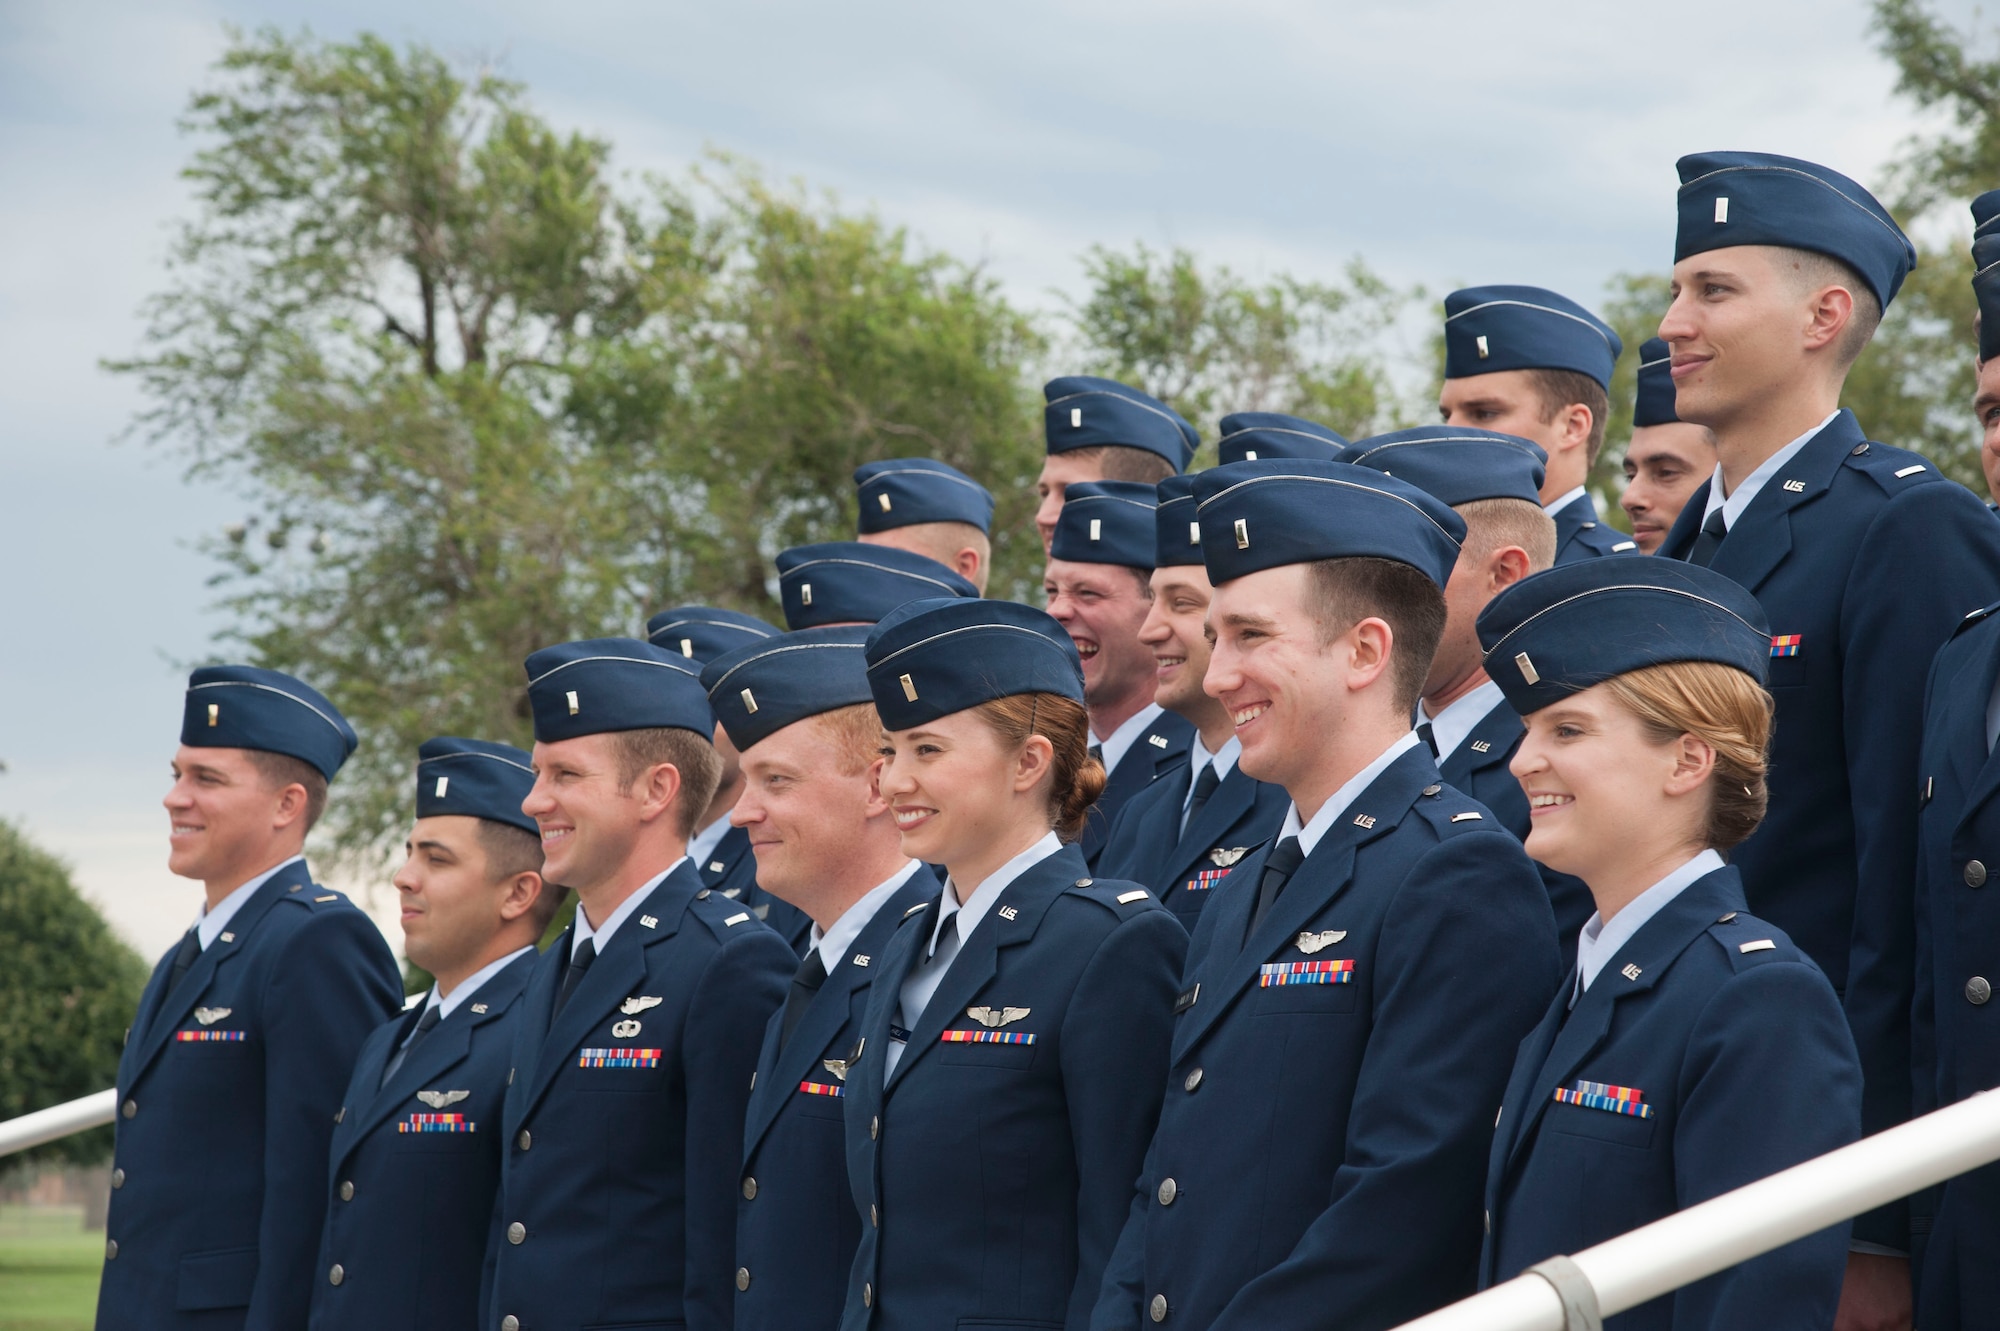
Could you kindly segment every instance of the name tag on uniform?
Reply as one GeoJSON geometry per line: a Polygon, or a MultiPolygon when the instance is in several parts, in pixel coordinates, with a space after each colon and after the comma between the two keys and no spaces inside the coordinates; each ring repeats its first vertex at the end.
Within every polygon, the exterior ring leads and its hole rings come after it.
{"type": "Polygon", "coordinates": [[[588,1069],[619,1068],[657,1069],[664,1051],[659,1048],[607,1047],[607,1048],[581,1048],[578,1067],[588,1069]]]}
{"type": "Polygon", "coordinates": [[[1557,1088],[1553,1097],[1555,1102],[1641,1118],[1650,1118],[1653,1114],[1653,1107],[1643,1103],[1643,1092],[1638,1089],[1580,1080],[1571,1089],[1557,1088]]]}
{"type": "Polygon", "coordinates": [[[397,1127],[398,1133],[473,1133],[477,1125],[462,1114],[452,1113],[411,1113],[406,1119],[398,1121],[397,1127]]]}
{"type": "Polygon", "coordinates": [[[1352,958],[1305,962],[1273,963],[1260,966],[1259,987],[1271,987],[1304,984],[1342,984],[1351,982],[1355,964],[1352,958]]]}

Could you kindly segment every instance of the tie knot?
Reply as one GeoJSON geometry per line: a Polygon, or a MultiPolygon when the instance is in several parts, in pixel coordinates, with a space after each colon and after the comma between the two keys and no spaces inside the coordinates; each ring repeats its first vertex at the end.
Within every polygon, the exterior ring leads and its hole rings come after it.
{"type": "Polygon", "coordinates": [[[1265,872],[1275,872],[1288,876],[1300,866],[1305,857],[1298,836],[1288,836],[1280,840],[1266,859],[1265,872]]]}
{"type": "Polygon", "coordinates": [[[824,983],[827,973],[821,953],[817,947],[812,947],[796,972],[793,983],[801,987],[816,990],[824,983]]]}
{"type": "Polygon", "coordinates": [[[413,1032],[414,1035],[421,1035],[426,1033],[436,1026],[441,1019],[441,1004],[429,1004],[424,1010],[413,1032]]]}
{"type": "Polygon", "coordinates": [[[577,969],[586,969],[594,962],[595,952],[594,937],[585,939],[573,949],[569,965],[577,969]]]}
{"type": "Polygon", "coordinates": [[[1212,761],[1201,772],[1197,777],[1192,790],[1193,797],[1198,800],[1205,799],[1214,793],[1221,779],[1212,761]]]}
{"type": "Polygon", "coordinates": [[[1727,525],[1725,509],[1718,507],[1707,516],[1701,530],[1710,535],[1720,538],[1727,534],[1727,525]]]}

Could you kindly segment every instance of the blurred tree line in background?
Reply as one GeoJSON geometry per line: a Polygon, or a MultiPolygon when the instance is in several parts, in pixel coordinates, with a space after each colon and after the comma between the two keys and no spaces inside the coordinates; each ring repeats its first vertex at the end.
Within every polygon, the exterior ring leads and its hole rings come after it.
{"type": "MultiPolygon", "coordinates": [[[[1032,598],[1041,570],[1031,487],[1041,459],[1039,383],[1057,373],[1098,372],[1154,391],[1202,427],[1206,466],[1220,414],[1261,408],[1316,418],[1352,438],[1436,418],[1436,295],[1389,284],[1356,259],[1335,282],[1246,278],[1182,250],[1093,248],[1082,260],[1087,289],[1050,315],[1018,308],[982,268],[929,248],[878,217],[719,155],[676,177],[614,178],[609,142],[556,129],[533,111],[520,84],[368,36],[337,43],[268,31],[238,34],[185,115],[194,199],[140,353],[112,367],[140,378],[153,405],[138,427],[245,494],[255,515],[215,539],[216,583],[238,626],[223,651],[296,672],[330,692],[364,736],[326,824],[336,850],[366,855],[402,836],[414,747],[438,732],[529,741],[521,661],[534,648],[571,637],[637,633],[650,611],[701,600],[778,619],[770,558],[785,545],[852,535],[852,468],[872,458],[923,453],[964,468],[996,494],[994,595],[1032,598]]],[[[1959,133],[1907,146],[1886,195],[1906,222],[1949,217],[1850,380],[1848,398],[1875,437],[1924,450],[1951,475],[1981,486],[1970,407],[1972,334],[1964,201],[2000,178],[2000,64],[1978,64],[1918,0],[1876,0],[1875,27],[1909,97],[1953,112],[1959,133]]],[[[1592,481],[1601,508],[1615,515],[1637,352],[1666,306],[1664,274],[1636,274],[1589,294],[1625,337],[1606,449],[1592,481]]]]}

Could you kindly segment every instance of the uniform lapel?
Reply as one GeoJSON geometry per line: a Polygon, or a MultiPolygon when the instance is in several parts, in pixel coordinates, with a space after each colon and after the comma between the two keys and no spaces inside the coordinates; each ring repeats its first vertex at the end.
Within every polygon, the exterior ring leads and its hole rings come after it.
{"type": "MultiPolygon", "coordinates": [[[[1515,1121],[1508,1165],[1517,1164],[1523,1147],[1557,1090],[1602,1043],[1610,1029],[1617,1003],[1653,989],[1681,953],[1728,911],[1744,909],[1740,879],[1735,869],[1726,867],[1699,878],[1644,925],[1606,964],[1567,1015],[1548,1047],[1539,1071],[1529,1082],[1526,1101],[1515,1121]]],[[[1558,1009],[1566,1003],[1570,983],[1565,983],[1556,1000],[1558,1009]]]]}
{"type": "Polygon", "coordinates": [[[1717,548],[1709,566],[1754,593],[1787,556],[1792,546],[1791,514],[1825,494],[1850,451],[1861,443],[1864,437],[1852,413],[1844,410],[1829,424],[1815,435],[1788,464],[1763,485],[1717,548]]]}
{"type": "MultiPolygon", "coordinates": [[[[1169,867],[1174,872],[1160,877],[1161,883],[1177,883],[1191,877],[1207,854],[1252,808],[1256,800],[1257,782],[1234,767],[1219,783],[1200,813],[1189,821],[1173,850],[1169,867]]],[[[1178,824],[1181,803],[1173,804],[1173,817],[1178,824]]]]}
{"type": "Polygon", "coordinates": [[[1439,765],[1442,779],[1462,791],[1468,789],[1471,776],[1477,772],[1509,760],[1514,746],[1526,729],[1518,715],[1503,699],[1494,706],[1439,765]]]}
{"type": "Polygon", "coordinates": [[[1704,519],[1709,493],[1713,483],[1713,472],[1710,478],[1702,482],[1688,498],[1657,552],[1657,557],[1687,561],[1693,541],[1704,519]]]}
{"type": "Polygon", "coordinates": [[[1990,756],[1986,750],[1986,709],[2000,665],[2000,634],[1994,634],[1981,657],[1954,681],[1945,716],[1948,760],[1959,788],[1965,792],[1957,829],[1963,829],[1977,816],[1982,805],[2000,789],[2000,751],[1990,756]]]}
{"type": "Polygon", "coordinates": [[[297,861],[276,873],[232,916],[229,925],[217,939],[202,951],[177,986],[163,996],[149,1020],[133,1068],[135,1079],[168,1043],[170,1037],[223,968],[228,967],[245,948],[255,928],[280,898],[292,892],[311,889],[311,878],[303,861],[297,861]]]}
{"type": "Polygon", "coordinates": [[[1598,519],[1594,504],[1587,493],[1565,505],[1552,516],[1557,528],[1556,548],[1559,552],[1584,530],[1586,523],[1593,523],[1598,519]]]}
{"type": "MultiPolygon", "coordinates": [[[[1072,843],[1031,866],[1004,889],[949,964],[943,978],[913,1029],[909,1042],[885,1086],[884,1097],[938,1043],[944,1030],[963,1015],[964,1007],[994,978],[1001,949],[1029,943],[1052,901],[1064,890],[1089,875],[1080,850],[1072,843]],[[1013,911],[1013,919],[1002,912],[1013,911]]],[[[912,955],[921,955],[921,944],[912,955]]]]}

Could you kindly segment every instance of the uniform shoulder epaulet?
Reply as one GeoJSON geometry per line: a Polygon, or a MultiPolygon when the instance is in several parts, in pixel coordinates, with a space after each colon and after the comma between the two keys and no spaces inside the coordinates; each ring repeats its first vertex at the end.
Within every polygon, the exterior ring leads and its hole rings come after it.
{"type": "Polygon", "coordinates": [[[1769,963],[1806,960],[1805,956],[1783,932],[1767,922],[1745,912],[1729,911],[1707,929],[1736,973],[1769,963]]]}
{"type": "Polygon", "coordinates": [[[759,916],[740,902],[703,889],[690,903],[687,913],[700,922],[717,938],[725,941],[730,937],[745,931],[764,927],[759,916]]]}
{"type": "Polygon", "coordinates": [[[311,910],[319,910],[354,905],[345,895],[311,882],[290,887],[281,899],[294,902],[311,910]]]}
{"type": "Polygon", "coordinates": [[[1087,877],[1076,880],[1067,890],[1065,894],[1079,896],[1093,901],[1121,916],[1159,904],[1151,891],[1142,885],[1127,880],[1087,877]]]}
{"type": "Polygon", "coordinates": [[[1455,836],[1474,831],[1503,829],[1496,816],[1468,796],[1449,785],[1434,783],[1425,787],[1412,806],[1413,813],[1422,818],[1442,837],[1455,836]]]}
{"type": "Polygon", "coordinates": [[[1872,441],[1864,441],[1850,449],[1844,462],[1847,467],[1868,474],[1888,495],[1895,495],[1912,486],[1946,479],[1929,460],[1917,453],[1872,441]]]}

